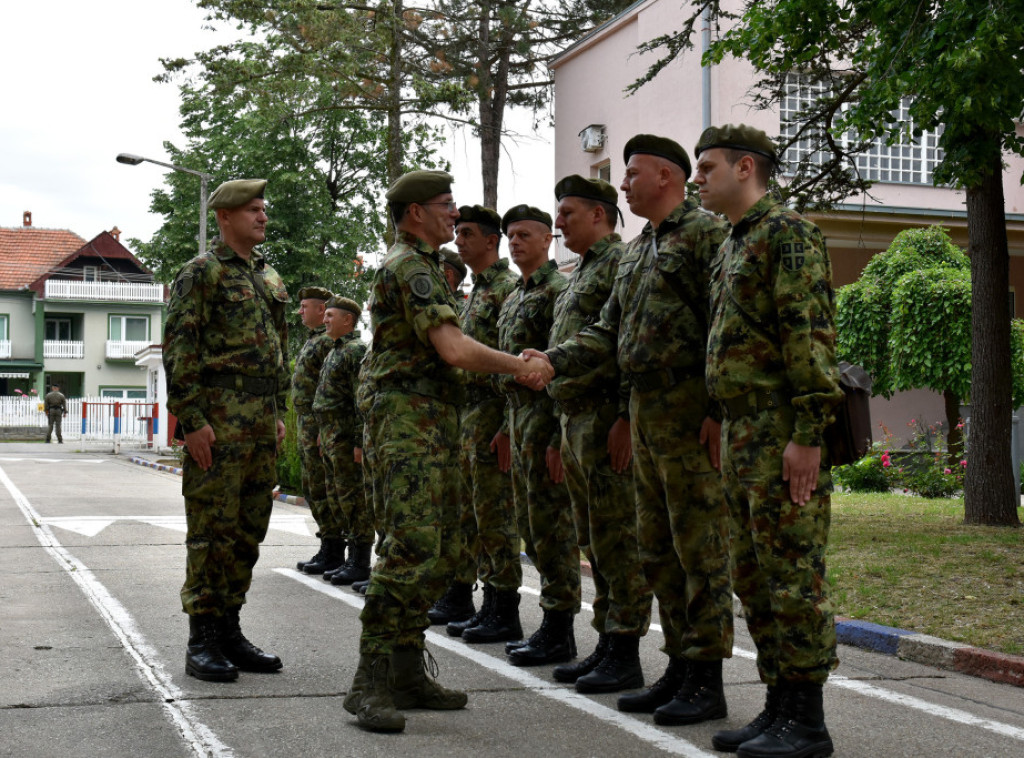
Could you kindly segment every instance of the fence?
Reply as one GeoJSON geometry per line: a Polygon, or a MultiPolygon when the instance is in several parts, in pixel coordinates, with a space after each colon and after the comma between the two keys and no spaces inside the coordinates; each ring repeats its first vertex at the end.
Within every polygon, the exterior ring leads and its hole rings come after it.
{"type": "MultiPolygon", "coordinates": [[[[141,401],[123,401],[105,397],[67,399],[67,412],[62,425],[63,436],[70,440],[120,443],[124,442],[137,443],[150,446],[154,439],[160,439],[161,422],[158,404],[141,401]]],[[[48,427],[47,416],[42,412],[43,398],[34,396],[0,396],[0,427],[40,428],[44,430],[48,427]]]]}

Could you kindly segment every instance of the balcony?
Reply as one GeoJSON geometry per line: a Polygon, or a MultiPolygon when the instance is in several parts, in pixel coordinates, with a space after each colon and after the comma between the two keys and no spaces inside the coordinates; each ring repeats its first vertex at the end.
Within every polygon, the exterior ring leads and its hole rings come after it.
{"type": "Polygon", "coordinates": [[[43,347],[43,352],[44,358],[57,358],[80,359],[84,358],[84,341],[44,340],[43,347]]]}
{"type": "Polygon", "coordinates": [[[149,347],[151,343],[148,341],[138,341],[106,340],[106,359],[112,359],[129,360],[134,358],[139,351],[149,347]]]}
{"type": "Polygon", "coordinates": [[[164,284],[132,282],[75,281],[50,279],[45,282],[45,299],[88,301],[121,302],[143,302],[162,303],[164,299],[164,284]]]}
{"type": "Polygon", "coordinates": [[[0,340],[0,359],[9,359],[12,353],[11,340],[0,340]]]}

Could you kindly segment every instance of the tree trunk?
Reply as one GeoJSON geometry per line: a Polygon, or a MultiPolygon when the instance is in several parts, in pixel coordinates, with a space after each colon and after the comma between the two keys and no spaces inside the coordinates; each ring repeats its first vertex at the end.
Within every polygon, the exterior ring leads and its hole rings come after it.
{"type": "MultiPolygon", "coordinates": [[[[389,83],[387,117],[387,182],[389,186],[403,174],[403,153],[401,95],[402,87],[402,33],[404,9],[402,0],[394,0],[390,45],[389,66],[389,83]]],[[[389,248],[394,241],[395,237],[392,219],[388,213],[385,229],[385,242],[389,248]]]]}
{"type": "Polygon", "coordinates": [[[999,135],[978,130],[978,141],[988,147],[988,170],[980,181],[966,189],[968,235],[972,277],[972,342],[971,437],[965,485],[965,524],[1021,526],[1016,511],[1021,499],[1014,489],[1011,454],[1011,389],[1010,322],[1007,307],[1009,284],[1009,257],[1006,230],[999,135]]]}
{"type": "Polygon", "coordinates": [[[488,63],[495,45],[491,2],[483,2],[480,6],[480,19],[478,40],[479,80],[478,92],[480,151],[484,206],[498,210],[497,193],[504,111],[507,103],[510,55],[513,41],[507,28],[497,30],[497,57],[493,72],[488,63]]]}
{"type": "Polygon", "coordinates": [[[960,398],[954,393],[947,389],[943,393],[947,430],[947,462],[950,468],[959,467],[963,452],[963,435],[960,426],[960,398]]]}

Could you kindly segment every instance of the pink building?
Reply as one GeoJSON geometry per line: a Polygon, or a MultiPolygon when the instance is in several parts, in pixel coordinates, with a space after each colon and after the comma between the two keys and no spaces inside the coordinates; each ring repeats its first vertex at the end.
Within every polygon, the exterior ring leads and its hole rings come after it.
{"type": "MultiPolygon", "coordinates": [[[[679,0],[641,0],[576,43],[551,63],[555,84],[555,180],[572,173],[604,178],[617,186],[623,177],[622,146],[637,132],[670,136],[690,151],[705,127],[743,121],[778,136],[786,110],[799,108],[799,98],[812,96],[794,78],[794,94],[775,111],[754,110],[747,91],[756,78],[748,63],[727,58],[720,66],[702,69],[700,48],[680,56],[635,94],[627,97],[624,90],[644,73],[657,57],[637,54],[639,44],[679,28],[681,16],[679,0]]],[[[936,163],[935,135],[925,135],[920,146],[875,147],[863,160],[860,170],[876,181],[870,198],[853,197],[828,214],[811,214],[825,234],[832,259],[836,287],[855,281],[872,255],[887,248],[894,236],[904,228],[942,224],[961,247],[967,245],[965,193],[931,185],[931,170],[936,163]]],[[[1004,185],[1010,254],[1010,309],[1015,317],[1024,316],[1024,303],[1014,294],[1024,288],[1024,158],[1007,156],[1004,185]]],[[[940,395],[919,391],[901,394],[891,401],[873,400],[873,420],[883,419],[897,436],[913,418],[934,422],[944,419],[940,395]]],[[[623,237],[629,239],[641,230],[643,223],[627,211],[623,237]]],[[[558,250],[560,262],[575,258],[569,252],[558,250]]]]}

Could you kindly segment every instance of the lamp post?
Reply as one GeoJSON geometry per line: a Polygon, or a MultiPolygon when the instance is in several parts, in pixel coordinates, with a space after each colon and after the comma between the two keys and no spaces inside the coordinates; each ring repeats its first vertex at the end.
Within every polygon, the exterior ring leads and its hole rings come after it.
{"type": "Polygon", "coordinates": [[[149,158],[127,153],[121,153],[116,156],[117,162],[128,165],[138,165],[143,162],[148,162],[177,171],[197,176],[201,178],[200,213],[199,242],[199,254],[205,253],[206,245],[207,207],[208,195],[208,181],[213,178],[212,175],[187,168],[149,158]]]}

